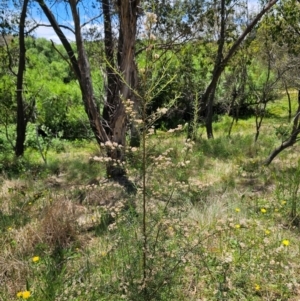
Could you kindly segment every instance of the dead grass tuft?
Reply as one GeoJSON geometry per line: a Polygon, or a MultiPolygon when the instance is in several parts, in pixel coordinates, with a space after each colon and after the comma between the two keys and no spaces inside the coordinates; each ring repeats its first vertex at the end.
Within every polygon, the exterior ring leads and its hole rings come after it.
{"type": "Polygon", "coordinates": [[[3,213],[8,214],[10,213],[11,207],[11,201],[17,198],[19,198],[19,196],[23,194],[27,187],[26,188],[27,183],[25,181],[18,179],[19,180],[14,179],[14,180],[5,179],[1,179],[0,196],[0,209],[3,213]]]}
{"type": "Polygon", "coordinates": [[[43,241],[50,247],[54,248],[59,247],[64,248],[70,246],[74,242],[78,240],[78,236],[79,232],[77,226],[76,220],[81,213],[79,207],[74,205],[71,201],[67,200],[57,200],[46,207],[42,215],[43,217],[40,224],[40,231],[43,237],[43,241]]]}
{"type": "MultiPolygon", "coordinates": [[[[27,276],[29,272],[29,266],[26,261],[20,260],[12,256],[13,255],[8,253],[0,257],[0,287],[6,288],[6,292],[10,295],[15,295],[18,287],[22,287],[24,284],[24,280],[27,276]]],[[[2,300],[1,297],[0,295],[0,300],[2,300]]]]}
{"type": "Polygon", "coordinates": [[[39,223],[29,223],[23,227],[13,231],[11,234],[13,239],[16,243],[17,248],[15,249],[14,253],[18,256],[25,256],[31,254],[39,243],[43,243],[43,236],[41,232],[40,233],[40,228],[39,223]]]}

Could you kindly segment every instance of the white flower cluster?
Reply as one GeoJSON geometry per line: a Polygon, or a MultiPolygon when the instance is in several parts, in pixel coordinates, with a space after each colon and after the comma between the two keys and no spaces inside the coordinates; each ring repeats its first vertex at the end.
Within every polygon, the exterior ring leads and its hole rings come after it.
{"type": "Polygon", "coordinates": [[[109,141],[104,142],[106,143],[101,143],[101,147],[105,147],[104,148],[113,150],[115,149],[119,149],[123,147],[122,145],[115,142],[109,141]]]}
{"type": "Polygon", "coordinates": [[[153,25],[157,23],[157,15],[153,13],[149,12],[146,13],[146,18],[144,24],[146,30],[149,31],[153,25]]]}
{"type": "Polygon", "coordinates": [[[180,123],[177,127],[178,128],[168,130],[168,133],[174,133],[172,132],[182,131],[183,127],[180,123]]]}
{"type": "Polygon", "coordinates": [[[129,99],[125,100],[123,100],[124,108],[125,106],[125,111],[128,117],[130,118],[134,118],[136,117],[136,113],[134,109],[134,101],[132,101],[129,99]]]}
{"type": "Polygon", "coordinates": [[[145,31],[148,32],[148,36],[150,40],[156,40],[156,36],[151,32],[153,25],[157,23],[157,15],[153,13],[149,12],[147,12],[145,18],[144,24],[145,28],[145,31]]]}
{"type": "Polygon", "coordinates": [[[166,108],[158,108],[157,111],[157,113],[163,115],[167,113],[168,109],[166,108]]]}

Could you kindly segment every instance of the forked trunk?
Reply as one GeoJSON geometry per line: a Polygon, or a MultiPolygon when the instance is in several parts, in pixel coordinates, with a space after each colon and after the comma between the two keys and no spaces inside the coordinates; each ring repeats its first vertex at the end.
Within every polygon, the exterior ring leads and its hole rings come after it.
{"type": "Polygon", "coordinates": [[[108,136],[102,124],[99,109],[95,100],[89,64],[83,43],[81,32],[80,21],[77,8],[77,0],[70,0],[69,2],[73,17],[75,29],[76,42],[78,54],[78,58],[77,59],[71,46],[52,13],[43,0],[37,0],[40,6],[63,45],[67,53],[74,72],[78,80],[80,87],[85,110],[88,116],[91,128],[98,143],[105,142],[109,140],[108,136]]]}
{"type": "Polygon", "coordinates": [[[113,147],[108,150],[108,154],[113,160],[113,164],[109,163],[107,167],[107,172],[108,176],[115,178],[125,175],[125,170],[122,165],[125,159],[126,119],[125,108],[122,101],[129,99],[134,100],[134,91],[136,87],[137,70],[134,59],[135,53],[135,46],[137,15],[137,8],[139,1],[126,0],[118,1],[118,9],[120,26],[118,52],[118,62],[117,67],[114,67],[113,62],[114,57],[111,24],[109,10],[109,0],[102,0],[102,6],[104,14],[105,36],[105,49],[108,62],[107,68],[108,78],[108,85],[107,104],[105,104],[104,115],[106,119],[102,124],[99,108],[95,100],[89,62],[85,50],[82,38],[79,14],[78,13],[76,0],[69,0],[70,7],[72,12],[75,30],[76,42],[78,56],[77,60],[70,44],[55,19],[52,13],[46,5],[43,0],[37,0],[67,52],[71,63],[80,85],[84,106],[90,122],[91,127],[98,143],[110,141],[112,145],[116,143],[122,147],[113,147]]]}
{"type": "Polygon", "coordinates": [[[217,85],[217,83],[225,68],[230,60],[236,52],[241,44],[247,36],[257,24],[266,12],[267,13],[279,0],[270,0],[255,17],[252,22],[250,22],[242,33],[238,38],[233,44],[226,55],[223,59],[223,51],[225,39],[225,25],[226,20],[225,11],[225,1],[223,0],[221,2],[221,28],[220,35],[217,58],[216,59],[212,77],[211,81],[206,90],[202,98],[202,102],[201,106],[206,109],[206,126],[208,139],[213,137],[212,126],[212,120],[213,112],[212,108],[214,100],[214,95],[217,85]]]}

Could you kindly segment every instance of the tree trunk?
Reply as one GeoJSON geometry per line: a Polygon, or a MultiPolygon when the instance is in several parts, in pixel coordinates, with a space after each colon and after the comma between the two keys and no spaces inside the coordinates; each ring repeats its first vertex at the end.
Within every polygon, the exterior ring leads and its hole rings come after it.
{"type": "Polygon", "coordinates": [[[16,95],[17,101],[17,133],[15,149],[15,155],[19,157],[24,154],[24,144],[26,136],[26,131],[27,119],[26,114],[24,109],[23,90],[23,81],[25,69],[25,56],[26,52],[25,43],[25,27],[26,13],[29,0],[24,0],[20,19],[19,30],[19,62],[17,78],[17,97],[16,95]]]}
{"type": "Polygon", "coordinates": [[[50,10],[44,2],[44,0],[37,0],[37,1],[44,13],[48,19],[53,29],[59,38],[65,49],[68,55],[68,57],[70,61],[74,72],[79,82],[81,81],[81,76],[77,60],[74,52],[71,45],[62,31],[54,16],[50,10]]]}
{"type": "Polygon", "coordinates": [[[212,139],[214,138],[213,133],[213,126],[212,128],[213,120],[213,110],[214,94],[216,93],[212,93],[209,97],[209,99],[206,108],[205,124],[207,136],[208,139],[212,139]]]}
{"type": "Polygon", "coordinates": [[[288,122],[292,121],[291,120],[292,109],[291,106],[291,99],[287,84],[285,80],[284,81],[284,85],[288,100],[288,122]]]}
{"type": "Polygon", "coordinates": [[[229,128],[228,133],[228,137],[230,137],[234,122],[236,122],[237,124],[238,118],[238,106],[236,107],[235,103],[236,103],[236,99],[238,95],[236,87],[235,87],[233,92],[232,94],[232,98],[229,110],[228,115],[230,115],[230,110],[232,113],[232,121],[229,128]],[[236,110],[235,111],[235,106],[236,108],[236,110]]]}
{"type": "Polygon", "coordinates": [[[296,115],[293,122],[293,126],[291,134],[289,138],[285,141],[278,147],[274,150],[272,152],[269,156],[265,161],[264,164],[267,165],[271,164],[271,163],[278,154],[279,154],[285,149],[289,147],[294,145],[298,140],[297,138],[300,132],[300,125],[299,121],[300,117],[300,91],[298,91],[298,107],[296,115]]]}
{"type": "Polygon", "coordinates": [[[80,19],[77,8],[77,0],[71,0],[69,1],[72,13],[74,23],[75,31],[76,42],[78,57],[78,66],[80,71],[81,77],[80,84],[82,95],[84,100],[85,110],[89,118],[90,125],[94,133],[96,139],[99,144],[108,140],[106,132],[101,122],[99,108],[96,103],[93,87],[91,74],[90,70],[90,66],[85,50],[82,37],[80,19]]]}
{"type": "Polygon", "coordinates": [[[206,125],[207,138],[209,139],[213,138],[213,129],[212,125],[213,121],[213,106],[217,84],[219,77],[217,76],[218,70],[221,67],[223,58],[223,52],[225,41],[226,13],[225,0],[221,0],[221,5],[220,16],[221,20],[220,37],[218,41],[218,49],[213,72],[212,86],[210,90],[206,93],[203,95],[205,102],[206,106],[205,127],[206,125]]]}
{"type": "MultiPolygon", "coordinates": [[[[129,99],[134,102],[134,110],[138,116],[138,111],[140,106],[139,101],[135,93],[137,86],[138,81],[137,78],[137,66],[135,60],[135,52],[136,36],[138,13],[138,9],[140,0],[136,0],[132,1],[128,0],[118,0],[119,12],[120,26],[119,35],[119,43],[118,47],[119,55],[118,54],[120,70],[123,76],[123,79],[121,83],[121,94],[124,100],[129,99]]],[[[139,130],[135,126],[133,122],[130,126],[131,135],[130,142],[130,146],[140,146],[140,137],[139,130]]]]}
{"type": "Polygon", "coordinates": [[[214,95],[217,85],[217,83],[225,68],[228,64],[230,60],[246,37],[258,23],[265,13],[269,11],[279,0],[272,0],[267,3],[263,8],[249,24],[241,35],[237,39],[229,50],[227,54],[223,60],[222,55],[224,43],[225,31],[225,20],[222,16],[223,16],[222,12],[225,7],[225,2],[226,1],[222,0],[221,6],[221,27],[217,58],[216,59],[212,78],[210,83],[206,89],[203,95],[202,100],[202,106],[205,106],[206,110],[206,125],[208,138],[213,138],[212,129],[212,116],[213,112],[211,108],[212,108],[214,100],[214,95]]]}
{"type": "Polygon", "coordinates": [[[110,15],[109,0],[102,0],[102,6],[104,14],[105,36],[105,50],[108,62],[107,67],[108,78],[107,101],[105,105],[104,114],[107,120],[105,124],[105,129],[101,121],[100,112],[95,100],[89,64],[83,43],[81,32],[80,21],[76,0],[69,0],[69,2],[74,22],[76,42],[78,56],[77,60],[70,44],[61,30],[52,13],[46,5],[43,0],[37,0],[67,52],[71,63],[80,85],[84,106],[90,122],[91,127],[98,143],[109,141],[114,144],[117,143],[120,147],[113,147],[108,150],[108,155],[113,161],[107,165],[107,175],[115,179],[126,174],[122,164],[125,159],[126,117],[125,108],[121,100],[134,99],[134,92],[137,82],[137,68],[134,61],[137,17],[137,9],[139,1],[126,0],[117,2],[118,7],[119,19],[120,24],[118,50],[118,65],[116,69],[114,66],[113,42],[110,15]]]}
{"type": "MultiPolygon", "coordinates": [[[[119,26],[118,55],[117,54],[119,73],[120,71],[119,84],[120,90],[115,103],[115,111],[110,120],[110,127],[112,132],[111,141],[123,146],[125,146],[126,132],[126,115],[123,101],[129,99],[132,101],[136,102],[135,90],[137,85],[137,67],[135,61],[135,49],[137,20],[137,13],[139,0],[118,0],[119,26]]],[[[114,177],[118,177],[123,175],[125,171],[118,165],[117,166],[111,164],[107,171],[109,176],[114,177]]],[[[121,150],[117,148],[111,150],[109,155],[115,160],[120,160],[122,163],[125,159],[125,154],[123,149],[121,150]]]]}
{"type": "Polygon", "coordinates": [[[52,13],[46,5],[43,0],[38,0],[39,5],[44,12],[57,35],[60,39],[67,53],[75,74],[79,82],[80,87],[85,110],[88,116],[91,128],[93,132],[98,143],[105,142],[109,140],[108,136],[102,124],[98,106],[95,101],[93,88],[91,75],[90,71],[90,67],[85,51],[82,38],[80,25],[80,21],[77,9],[77,0],[69,0],[71,10],[72,12],[75,29],[76,42],[78,54],[78,60],[70,44],[56,21],[56,20],[52,13]]]}
{"type": "Polygon", "coordinates": [[[116,106],[116,102],[118,102],[119,84],[119,79],[117,73],[117,64],[115,63],[114,52],[114,45],[112,28],[111,19],[111,13],[110,6],[111,4],[109,0],[102,0],[102,7],[104,19],[104,40],[106,60],[107,60],[106,67],[106,71],[107,81],[105,89],[106,91],[106,102],[104,103],[104,107],[102,116],[107,123],[106,129],[107,135],[112,136],[112,132],[109,125],[111,122],[111,117],[113,114],[116,106]]]}
{"type": "Polygon", "coordinates": [[[105,37],[105,49],[107,60],[108,85],[107,90],[107,99],[103,113],[106,120],[102,123],[100,112],[95,100],[89,63],[84,46],[81,31],[80,19],[77,7],[78,0],[69,0],[74,23],[78,58],[77,59],[71,46],[52,13],[46,5],[43,0],[37,0],[54,30],[60,39],[66,51],[80,85],[84,106],[90,122],[91,127],[98,143],[110,142],[107,151],[108,156],[112,159],[107,165],[107,175],[117,180],[131,190],[132,185],[124,175],[126,174],[123,164],[125,159],[126,125],[126,115],[125,108],[122,101],[129,99],[134,100],[134,92],[137,82],[137,68],[134,60],[137,18],[137,8],[140,1],[127,0],[117,2],[120,23],[118,52],[117,56],[118,60],[117,68],[114,64],[113,40],[110,15],[109,0],[102,0],[102,6],[104,15],[105,37]]]}
{"type": "Polygon", "coordinates": [[[265,101],[265,97],[263,94],[263,102],[264,100],[262,107],[260,103],[257,104],[256,109],[255,123],[256,125],[255,144],[257,142],[260,134],[260,130],[262,125],[263,120],[265,116],[265,112],[267,104],[266,99],[265,101]]]}

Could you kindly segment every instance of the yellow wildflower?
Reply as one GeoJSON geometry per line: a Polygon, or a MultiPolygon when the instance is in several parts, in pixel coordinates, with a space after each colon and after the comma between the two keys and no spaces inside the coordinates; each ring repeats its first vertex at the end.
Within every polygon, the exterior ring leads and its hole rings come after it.
{"type": "Polygon", "coordinates": [[[280,210],[277,208],[275,208],[274,211],[277,212],[280,210]]]}
{"type": "Polygon", "coordinates": [[[40,259],[40,257],[38,256],[34,256],[32,259],[33,262],[38,262],[40,259]]]}
{"type": "Polygon", "coordinates": [[[290,243],[289,240],[285,239],[282,241],[282,244],[285,246],[289,246],[290,243]]]}
{"type": "Polygon", "coordinates": [[[18,298],[21,298],[23,296],[23,292],[18,292],[17,295],[18,298]]]}
{"type": "Polygon", "coordinates": [[[237,229],[239,229],[241,226],[238,224],[236,224],[235,227],[237,229]]]}
{"type": "Polygon", "coordinates": [[[8,231],[12,231],[12,227],[8,227],[7,229],[8,231]]]}
{"type": "Polygon", "coordinates": [[[281,200],[281,205],[285,205],[287,203],[284,199],[282,202],[281,200]]]}
{"type": "Polygon", "coordinates": [[[266,235],[268,235],[272,232],[270,230],[266,229],[265,232],[266,235]]]}
{"type": "Polygon", "coordinates": [[[21,291],[23,292],[18,292],[17,295],[18,299],[19,298],[27,299],[30,298],[31,294],[30,291],[21,291]]]}
{"type": "Polygon", "coordinates": [[[22,295],[23,299],[28,299],[31,295],[30,291],[25,291],[21,293],[23,294],[22,295]]]}
{"type": "Polygon", "coordinates": [[[268,211],[264,208],[261,208],[261,211],[263,214],[267,212],[268,211]]]}
{"type": "Polygon", "coordinates": [[[259,291],[260,289],[260,285],[256,284],[255,283],[254,289],[255,287],[255,291],[259,291]]]}
{"type": "Polygon", "coordinates": [[[237,212],[240,212],[240,208],[235,208],[236,213],[237,212]]]}

